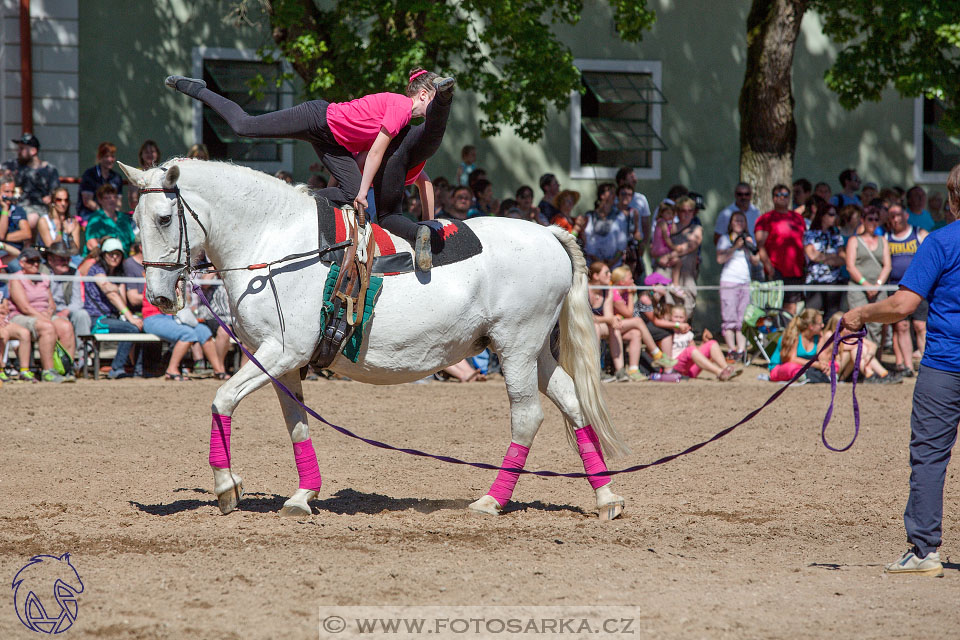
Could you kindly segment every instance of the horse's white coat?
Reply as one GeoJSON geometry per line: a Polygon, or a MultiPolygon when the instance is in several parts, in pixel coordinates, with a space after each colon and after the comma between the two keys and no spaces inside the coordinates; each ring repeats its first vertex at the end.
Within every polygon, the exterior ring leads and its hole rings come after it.
{"type": "MultiPolygon", "coordinates": [[[[481,351],[487,344],[500,354],[511,407],[512,441],[530,447],[543,418],[538,392],[546,394],[563,411],[569,430],[592,422],[607,454],[627,451],[610,423],[600,392],[597,349],[587,300],[585,265],[575,242],[561,230],[510,219],[488,218],[469,223],[484,247],[481,255],[429,271],[386,277],[358,364],[339,356],[330,368],[359,382],[393,384],[414,381],[481,351]],[[561,368],[550,352],[549,336],[561,313],[561,368]]],[[[311,196],[268,175],[231,164],[179,159],[145,172],[120,165],[132,182],[152,188],[177,183],[184,199],[196,212],[209,233],[208,237],[188,213],[186,219],[193,261],[201,248],[218,268],[243,267],[318,248],[316,203],[311,196]]],[[[314,259],[277,265],[272,276],[285,323],[283,332],[266,270],[223,273],[238,336],[264,366],[302,398],[298,369],[308,362],[320,331],[319,308],[328,268],[314,259]]],[[[180,237],[174,196],[155,193],[142,196],[135,212],[146,261],[175,261],[180,237]]],[[[269,378],[250,362],[217,391],[212,411],[230,416],[242,398],[267,383],[269,378]]],[[[176,311],[177,271],[147,268],[147,297],[164,312],[176,311]]],[[[306,412],[282,393],[278,394],[292,442],[301,442],[309,437],[306,412]]],[[[239,478],[228,470],[214,469],[216,490],[238,494],[239,478]]],[[[314,496],[298,492],[285,505],[285,511],[300,512],[314,496]]],[[[621,499],[606,486],[597,491],[598,507],[621,499]]],[[[231,510],[237,500],[226,499],[231,510]]]]}

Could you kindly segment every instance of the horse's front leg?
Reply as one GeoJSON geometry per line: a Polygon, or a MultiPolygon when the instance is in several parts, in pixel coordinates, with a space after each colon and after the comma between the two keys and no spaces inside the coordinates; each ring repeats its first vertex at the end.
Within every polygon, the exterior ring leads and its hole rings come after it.
{"type": "MultiPolygon", "coordinates": [[[[219,508],[224,515],[235,510],[243,493],[242,478],[232,471],[232,459],[230,444],[232,416],[241,400],[269,382],[269,378],[252,362],[247,362],[238,372],[218,389],[212,407],[212,424],[210,437],[209,460],[214,476],[214,491],[217,496],[219,508]]],[[[282,349],[263,344],[254,356],[266,367],[273,372],[286,372],[296,364],[289,364],[283,361],[282,349]]]]}
{"type": "MultiPolygon", "coordinates": [[[[309,502],[317,497],[322,481],[314,448],[310,438],[306,412],[302,407],[277,387],[276,390],[289,435],[293,444],[294,455],[299,477],[299,487],[284,504],[280,512],[283,516],[299,517],[308,516],[312,513],[309,502]]],[[[278,378],[302,402],[302,386],[298,370],[293,370],[278,378]]]]}

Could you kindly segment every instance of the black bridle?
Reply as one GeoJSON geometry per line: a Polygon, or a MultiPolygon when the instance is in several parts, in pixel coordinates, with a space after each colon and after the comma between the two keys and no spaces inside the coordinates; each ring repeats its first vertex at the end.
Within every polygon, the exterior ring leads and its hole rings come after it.
{"type": "Polygon", "coordinates": [[[192,264],[189,237],[187,231],[187,224],[184,210],[188,211],[203,231],[205,236],[210,235],[200,220],[198,215],[183,198],[178,185],[175,185],[171,188],[145,188],[140,190],[140,194],[157,193],[174,194],[177,202],[178,225],[180,236],[178,244],[177,262],[159,262],[143,261],[143,267],[153,267],[168,270],[182,270],[182,277],[187,277],[193,268],[192,264]],[[186,261],[181,261],[185,248],[186,261]]]}

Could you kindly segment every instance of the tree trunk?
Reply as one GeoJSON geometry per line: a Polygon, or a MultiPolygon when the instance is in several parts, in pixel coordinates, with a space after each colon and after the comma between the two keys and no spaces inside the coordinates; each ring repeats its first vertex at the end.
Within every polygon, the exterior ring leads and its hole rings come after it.
{"type": "Polygon", "coordinates": [[[772,209],[771,189],[778,183],[791,185],[797,134],[794,112],[795,101],[792,92],[792,63],[801,21],[808,4],[807,0],[754,0],[747,21],[747,59],[745,76],[739,100],[741,153],[740,158],[740,180],[752,185],[756,194],[755,203],[762,212],[772,209]]]}

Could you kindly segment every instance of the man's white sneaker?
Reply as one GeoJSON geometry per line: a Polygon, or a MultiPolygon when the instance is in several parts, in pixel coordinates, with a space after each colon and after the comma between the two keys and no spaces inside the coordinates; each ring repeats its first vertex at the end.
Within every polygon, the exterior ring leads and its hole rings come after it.
{"type": "Polygon", "coordinates": [[[917,549],[914,547],[906,552],[895,562],[885,566],[884,572],[890,574],[906,574],[923,575],[937,577],[943,577],[943,566],[938,552],[931,552],[922,558],[916,553],[917,549]]]}

